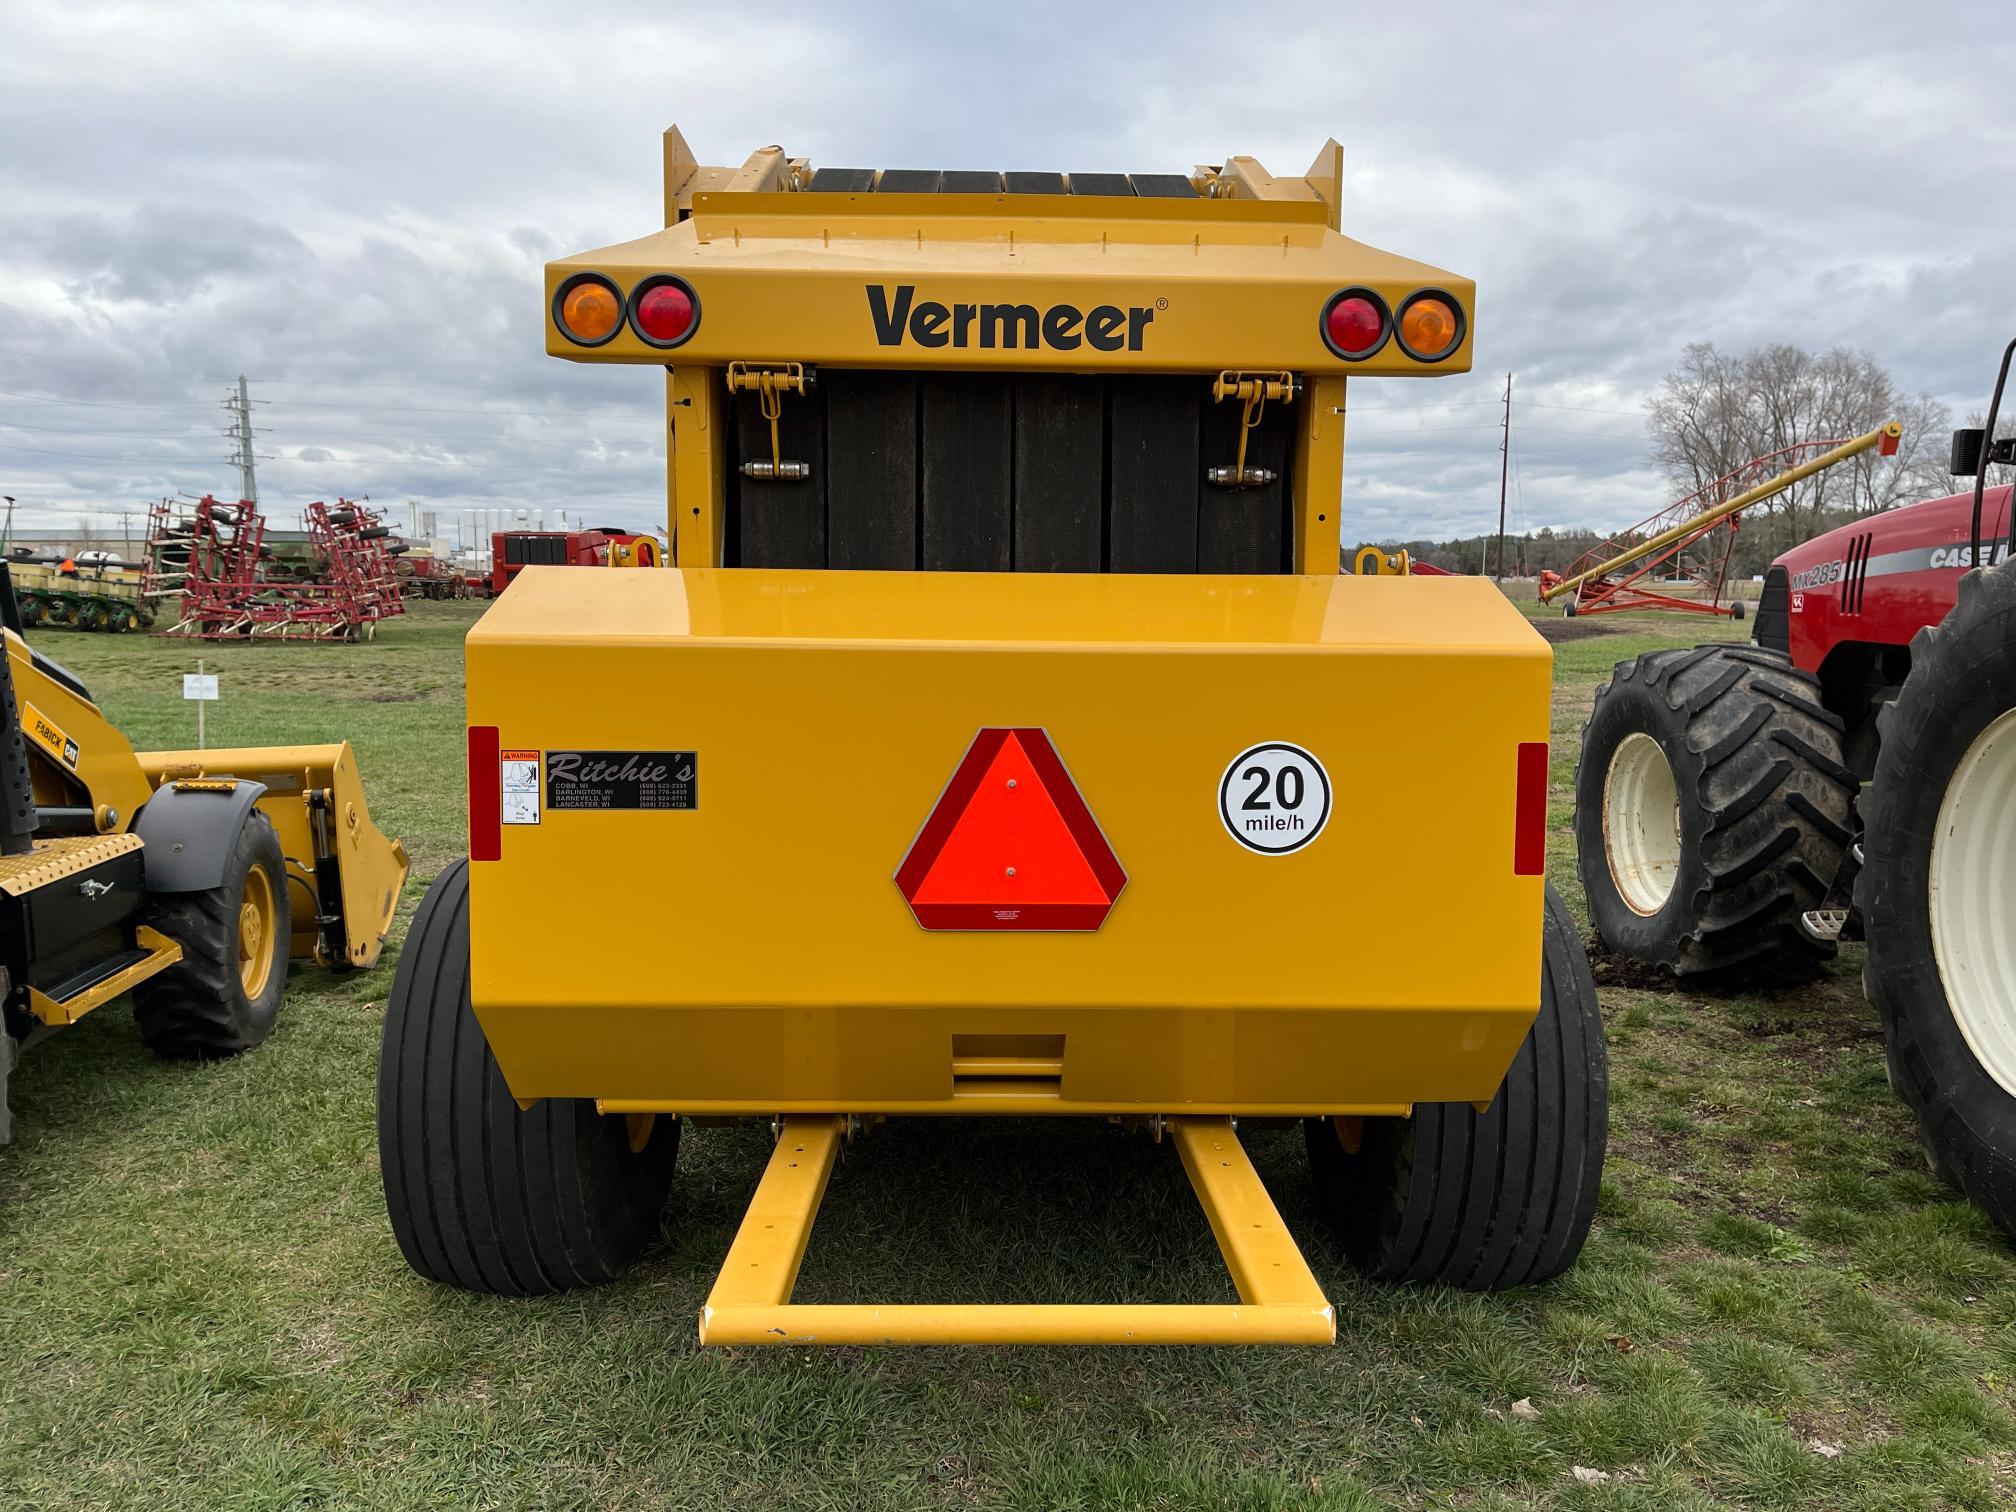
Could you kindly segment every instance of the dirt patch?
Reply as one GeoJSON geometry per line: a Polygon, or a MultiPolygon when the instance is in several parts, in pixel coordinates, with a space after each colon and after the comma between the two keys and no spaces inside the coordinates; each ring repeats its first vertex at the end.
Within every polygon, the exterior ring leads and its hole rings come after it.
{"type": "Polygon", "coordinates": [[[1536,618],[1532,622],[1536,630],[1550,643],[1560,643],[1617,633],[1635,627],[1619,622],[1613,622],[1608,615],[1600,619],[1582,618],[1536,618]]]}
{"type": "Polygon", "coordinates": [[[1589,941],[1588,952],[1592,973],[1598,986],[1665,994],[1674,992],[1677,980],[1666,970],[1611,951],[1599,941],[1589,941]]]}

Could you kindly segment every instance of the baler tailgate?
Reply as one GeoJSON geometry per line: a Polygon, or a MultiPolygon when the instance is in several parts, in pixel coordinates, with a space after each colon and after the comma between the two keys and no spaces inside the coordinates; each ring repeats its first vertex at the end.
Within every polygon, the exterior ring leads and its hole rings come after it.
{"type": "Polygon", "coordinates": [[[1226,1117],[1179,1118],[1169,1125],[1181,1159],[1220,1246],[1241,1301],[1235,1304],[1044,1304],[828,1305],[791,1303],[791,1294],[843,1136],[844,1118],[825,1116],[789,1118],[699,1319],[699,1342],[718,1345],[1122,1344],[1327,1344],[1335,1341],[1334,1314],[1226,1117]]]}

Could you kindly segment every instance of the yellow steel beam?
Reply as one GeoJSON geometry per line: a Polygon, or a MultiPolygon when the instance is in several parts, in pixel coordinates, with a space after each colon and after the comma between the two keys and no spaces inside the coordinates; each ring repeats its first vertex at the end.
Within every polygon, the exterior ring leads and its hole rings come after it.
{"type": "Polygon", "coordinates": [[[836,1116],[787,1118],[765,1171],[701,1314],[701,1341],[707,1343],[711,1319],[722,1309],[787,1306],[843,1136],[844,1120],[836,1116]]]}
{"type": "Polygon", "coordinates": [[[1329,1305],[1226,1117],[1185,1117],[1175,1120],[1172,1133],[1183,1165],[1208,1219],[1242,1301],[1256,1307],[1277,1307],[1330,1313],[1329,1305]]]}
{"type": "Polygon", "coordinates": [[[1340,377],[1314,377],[1307,382],[1297,414],[1292,415],[1294,458],[1294,569],[1297,574],[1337,574],[1341,568],[1341,547],[1338,508],[1341,498],[1348,379],[1340,377]]]}
{"type": "Polygon", "coordinates": [[[841,1118],[786,1119],[780,1139],[699,1319],[699,1341],[704,1345],[1148,1344],[1329,1343],[1335,1339],[1334,1315],[1226,1118],[1185,1118],[1175,1124],[1175,1141],[1242,1300],[1230,1305],[1106,1304],[963,1305],[793,1305],[789,1300],[843,1133],[841,1118]]]}
{"type": "Polygon", "coordinates": [[[1615,572],[1702,529],[1774,495],[1815,474],[1902,434],[1900,425],[1893,421],[1798,465],[1757,486],[1625,550],[1607,562],[1539,592],[1542,603],[1575,589],[1588,580],[1615,572]]]}
{"type": "Polygon", "coordinates": [[[680,366],[667,369],[669,522],[673,538],[673,564],[682,567],[710,567],[722,564],[724,540],[725,396],[720,369],[701,366],[680,366]]]}

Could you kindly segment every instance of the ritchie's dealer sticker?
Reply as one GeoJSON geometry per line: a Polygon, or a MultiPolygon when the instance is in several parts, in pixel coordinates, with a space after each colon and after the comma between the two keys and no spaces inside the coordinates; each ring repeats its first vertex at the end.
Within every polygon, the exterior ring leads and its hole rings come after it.
{"type": "Polygon", "coordinates": [[[690,751],[549,751],[545,753],[545,797],[548,810],[691,810],[697,808],[697,752],[690,751]]]}

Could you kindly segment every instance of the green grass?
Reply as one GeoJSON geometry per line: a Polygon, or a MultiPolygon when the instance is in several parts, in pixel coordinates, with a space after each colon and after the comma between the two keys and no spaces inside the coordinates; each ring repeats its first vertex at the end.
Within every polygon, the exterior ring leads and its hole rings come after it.
{"type": "MultiPolygon", "coordinates": [[[[260,1052],[222,1066],[160,1066],[141,1053],[124,1011],[110,1008],[30,1052],[13,1081],[19,1142],[0,1154],[0,1503],[10,1507],[341,1506],[1367,1508],[1994,1507],[2016,1498],[2016,1261],[1993,1228],[1925,1173],[1908,1117],[1888,1093],[1853,948],[1814,988],[1778,996],[1696,997],[1599,959],[1616,1097],[1612,1157],[1598,1224],[1580,1267],[1547,1288],[1499,1297],[1375,1289],[1355,1281],[1314,1218],[1294,1132],[1254,1131],[1248,1146],[1340,1311],[1340,1343],[1328,1350],[698,1352],[693,1319],[768,1152],[761,1127],[690,1131],[662,1242],[630,1280],[598,1294],[527,1304],[468,1297],[414,1279],[390,1240],[375,1165],[371,1088],[388,970],[337,980],[297,971],[279,1029],[260,1052]]],[[[1171,1151],[1093,1123],[894,1123],[852,1149],[836,1176],[800,1286],[809,1299],[1225,1299],[1229,1283],[1171,1151]]],[[[460,607],[424,606],[371,646],[204,649],[224,681],[212,741],[353,740],[380,820],[431,877],[461,843],[460,607]]],[[[194,734],[178,685],[194,647],[50,633],[38,642],[83,674],[138,745],[182,745],[194,734]]],[[[1575,741],[1594,689],[1617,658],[1718,628],[1649,620],[1558,644],[1551,872],[1579,910],[1569,826],[1575,741]]]]}

